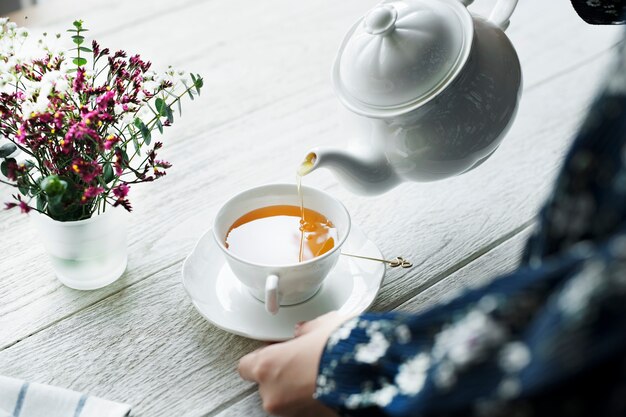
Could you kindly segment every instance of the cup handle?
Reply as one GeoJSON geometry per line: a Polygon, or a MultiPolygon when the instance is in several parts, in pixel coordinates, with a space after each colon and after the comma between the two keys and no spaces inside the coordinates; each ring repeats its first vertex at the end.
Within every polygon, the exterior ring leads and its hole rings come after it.
{"type": "Polygon", "coordinates": [[[265,293],[265,306],[267,312],[273,315],[277,314],[280,306],[279,291],[278,292],[279,276],[271,274],[266,278],[265,293]]]}
{"type": "MultiPolygon", "coordinates": [[[[507,29],[510,23],[510,18],[514,11],[517,5],[518,0],[497,0],[497,2],[489,17],[489,21],[499,27],[504,31],[507,29]]],[[[475,0],[460,0],[465,6],[469,6],[475,0]]]]}

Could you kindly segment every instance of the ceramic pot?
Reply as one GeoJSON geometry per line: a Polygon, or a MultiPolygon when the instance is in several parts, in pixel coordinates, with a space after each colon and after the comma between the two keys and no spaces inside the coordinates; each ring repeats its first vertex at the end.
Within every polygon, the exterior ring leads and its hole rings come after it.
{"type": "Polygon", "coordinates": [[[104,213],[85,220],[63,222],[54,220],[47,216],[34,212],[32,216],[40,238],[51,260],[52,266],[56,276],[65,285],[76,290],[92,290],[101,288],[117,280],[125,271],[127,264],[127,212],[121,208],[108,208],[104,213]]]}
{"type": "Polygon", "coordinates": [[[494,153],[513,123],[522,91],[522,72],[517,54],[505,31],[518,0],[498,0],[490,16],[486,18],[471,13],[466,8],[471,0],[386,0],[374,7],[349,30],[338,52],[332,72],[333,87],[343,108],[342,114],[348,142],[345,147],[312,149],[308,154],[309,172],[321,167],[331,169],[345,187],[358,194],[371,195],[383,193],[405,181],[435,181],[462,174],[478,166],[494,153]]]}

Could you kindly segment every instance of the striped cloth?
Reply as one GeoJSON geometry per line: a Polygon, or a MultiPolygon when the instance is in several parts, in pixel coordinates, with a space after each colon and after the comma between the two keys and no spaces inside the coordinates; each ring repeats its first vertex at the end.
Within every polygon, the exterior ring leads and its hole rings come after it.
{"type": "Polygon", "coordinates": [[[0,376],[0,417],[127,417],[130,412],[130,405],[110,401],[65,389],[37,383],[31,383],[8,377],[0,376]]]}

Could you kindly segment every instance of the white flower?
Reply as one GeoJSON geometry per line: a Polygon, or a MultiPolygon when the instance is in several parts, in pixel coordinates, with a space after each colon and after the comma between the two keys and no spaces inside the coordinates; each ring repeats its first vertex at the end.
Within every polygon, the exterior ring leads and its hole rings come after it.
{"type": "Polygon", "coordinates": [[[328,338],[327,346],[331,348],[335,346],[340,340],[344,340],[348,338],[353,330],[356,326],[358,322],[358,318],[353,318],[346,322],[330,335],[329,340],[328,338]]]}
{"type": "Polygon", "coordinates": [[[531,360],[531,353],[527,346],[521,342],[510,342],[504,346],[500,352],[499,359],[499,365],[505,372],[509,373],[518,372],[527,366],[531,360]]]}
{"type": "Polygon", "coordinates": [[[70,85],[68,81],[65,77],[62,77],[57,80],[55,84],[55,88],[56,92],[61,93],[65,93],[70,89],[70,85]]]}
{"type": "Polygon", "coordinates": [[[381,407],[385,407],[390,404],[398,393],[398,389],[393,385],[385,384],[382,388],[376,391],[365,391],[362,393],[349,395],[345,402],[346,407],[349,409],[355,409],[361,407],[366,407],[374,405],[377,405],[381,407]]]}
{"type": "Polygon", "coordinates": [[[119,115],[123,113],[124,112],[123,105],[118,103],[117,102],[114,106],[114,111],[115,115],[119,115]]]}
{"type": "Polygon", "coordinates": [[[144,81],[143,88],[145,90],[152,93],[153,92],[157,91],[157,90],[160,85],[160,83],[154,81],[148,80],[149,81],[144,81]]]}
{"type": "Polygon", "coordinates": [[[398,390],[395,386],[391,385],[386,385],[379,390],[372,393],[373,401],[376,404],[381,407],[385,407],[392,402],[394,397],[398,394],[398,390]]]}
{"type": "Polygon", "coordinates": [[[403,344],[409,343],[411,339],[411,334],[410,330],[407,325],[402,324],[398,325],[394,331],[397,339],[398,343],[403,344]]]}
{"type": "Polygon", "coordinates": [[[568,282],[558,298],[558,305],[564,314],[568,316],[578,317],[579,315],[583,315],[589,304],[593,296],[600,290],[600,286],[603,284],[602,279],[605,269],[604,262],[596,261],[591,262],[587,261],[583,270],[575,277],[568,282]]]}
{"type": "Polygon", "coordinates": [[[432,352],[434,358],[439,359],[447,358],[455,365],[459,367],[463,367],[482,358],[487,353],[489,349],[503,342],[506,337],[506,329],[481,310],[472,310],[467,315],[457,322],[443,329],[435,338],[435,342],[432,352]]]}
{"type": "Polygon", "coordinates": [[[121,118],[119,125],[120,125],[122,129],[124,127],[130,125],[134,122],[135,116],[131,113],[125,113],[121,118]]]}
{"type": "Polygon", "coordinates": [[[506,399],[511,399],[516,397],[520,395],[521,389],[521,384],[519,380],[514,378],[507,378],[502,380],[498,387],[498,394],[501,398],[506,399]]]}
{"type": "Polygon", "coordinates": [[[27,120],[31,118],[31,114],[35,112],[34,107],[34,103],[31,101],[25,100],[22,104],[21,109],[23,117],[23,120],[27,120]]]}
{"type": "Polygon", "coordinates": [[[457,379],[456,372],[454,366],[448,361],[443,361],[438,364],[434,371],[433,379],[437,387],[444,389],[450,388],[456,383],[457,379]]]}
{"type": "Polygon", "coordinates": [[[48,99],[48,95],[40,94],[37,99],[33,108],[32,111],[36,113],[43,113],[47,111],[50,103],[50,100],[48,99]]]}
{"type": "Polygon", "coordinates": [[[8,73],[0,72],[0,88],[7,86],[10,83],[14,81],[14,77],[10,74],[8,73]]]}
{"type": "Polygon", "coordinates": [[[395,378],[395,383],[398,387],[401,393],[407,395],[414,395],[421,391],[427,376],[431,361],[429,356],[423,352],[401,365],[395,378]]]}
{"type": "Polygon", "coordinates": [[[4,18],[0,18],[0,30],[4,28],[4,26],[8,23],[9,19],[5,17],[4,18]]]}
{"type": "Polygon", "coordinates": [[[357,345],[356,349],[355,360],[359,362],[371,364],[374,363],[384,355],[389,347],[389,343],[382,333],[378,332],[375,332],[371,335],[369,343],[357,345]]]}

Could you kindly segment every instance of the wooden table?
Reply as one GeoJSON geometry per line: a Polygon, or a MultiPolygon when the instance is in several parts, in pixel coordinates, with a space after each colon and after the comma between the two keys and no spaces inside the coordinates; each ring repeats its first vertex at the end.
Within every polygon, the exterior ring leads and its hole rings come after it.
{"type": "MultiPolygon", "coordinates": [[[[76,18],[84,18],[92,36],[108,47],[139,52],[162,68],[169,64],[205,75],[205,87],[201,99],[185,105],[183,118],[166,132],[164,156],[176,165],[161,182],[132,188],[134,211],[129,232],[130,254],[128,270],[118,282],[98,291],[82,292],[65,288],[55,277],[28,217],[15,211],[0,213],[0,374],[57,385],[132,404],[134,416],[214,416],[263,415],[255,385],[240,380],[235,370],[239,358],[262,344],[226,333],[205,321],[193,308],[181,286],[181,263],[202,233],[209,228],[216,210],[229,194],[266,182],[294,182],[294,170],[306,151],[316,145],[334,144],[344,139],[336,115],[337,101],[331,89],[329,75],[335,52],[347,28],[376,0],[261,1],[239,0],[58,0],[13,16],[36,30],[62,31],[76,18]]],[[[562,157],[608,67],[620,31],[615,27],[590,27],[578,19],[567,0],[523,0],[514,16],[508,33],[520,54],[525,78],[524,95],[515,125],[495,155],[477,170],[457,178],[430,184],[405,184],[378,198],[355,197],[340,187],[328,172],[318,172],[306,178],[306,184],[327,190],[345,203],[355,221],[379,245],[386,256],[405,255],[416,265],[410,270],[388,270],[373,311],[401,310],[418,311],[514,267],[537,212],[550,189],[562,157]]],[[[482,0],[474,10],[486,10],[494,1],[482,0]]],[[[0,187],[5,202],[9,189],[0,187]]]]}

